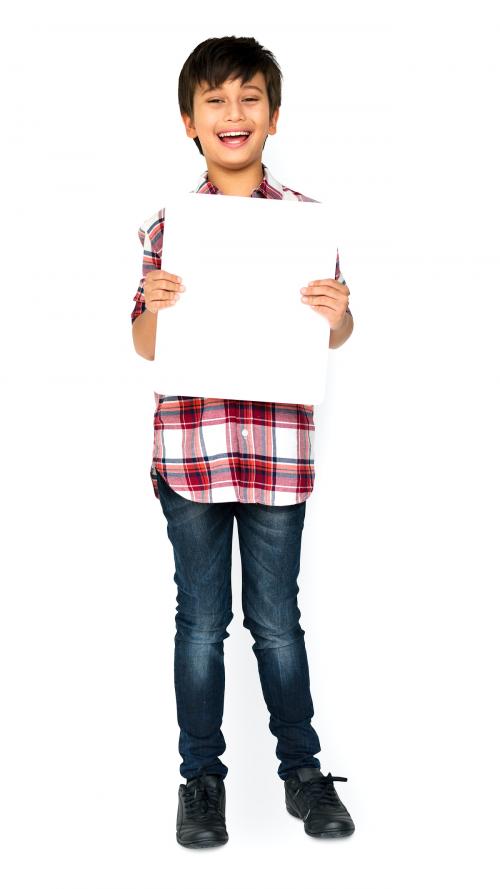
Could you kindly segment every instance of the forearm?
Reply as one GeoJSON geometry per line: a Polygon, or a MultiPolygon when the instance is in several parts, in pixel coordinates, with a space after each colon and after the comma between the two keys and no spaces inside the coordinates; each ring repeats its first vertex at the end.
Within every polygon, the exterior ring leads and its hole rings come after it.
{"type": "Polygon", "coordinates": [[[135,350],[140,356],[148,360],[154,360],[155,352],[157,321],[157,313],[153,313],[146,309],[135,319],[132,325],[132,330],[133,342],[135,350]]]}
{"type": "Polygon", "coordinates": [[[351,336],[353,328],[353,318],[350,313],[346,312],[341,326],[335,330],[330,330],[329,348],[334,349],[340,346],[351,336]]]}

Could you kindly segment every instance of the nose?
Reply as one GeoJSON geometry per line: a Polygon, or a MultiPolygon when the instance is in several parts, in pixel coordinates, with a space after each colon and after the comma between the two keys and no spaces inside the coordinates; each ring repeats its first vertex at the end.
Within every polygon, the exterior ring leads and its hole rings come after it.
{"type": "Polygon", "coordinates": [[[241,120],[244,116],[237,100],[234,100],[234,102],[228,104],[228,111],[225,119],[232,120],[241,120]]]}

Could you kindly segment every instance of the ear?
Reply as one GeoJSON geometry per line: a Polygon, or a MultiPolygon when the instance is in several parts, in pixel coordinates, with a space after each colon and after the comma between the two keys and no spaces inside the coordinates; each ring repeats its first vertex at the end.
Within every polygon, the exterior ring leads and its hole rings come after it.
{"type": "Polygon", "coordinates": [[[280,110],[278,107],[274,112],[270,120],[269,127],[269,132],[270,134],[274,134],[276,133],[277,123],[279,115],[280,110]]]}
{"type": "Polygon", "coordinates": [[[183,122],[186,130],[186,134],[191,138],[193,138],[197,136],[196,128],[193,125],[193,121],[186,113],[182,113],[181,116],[183,122]]]}

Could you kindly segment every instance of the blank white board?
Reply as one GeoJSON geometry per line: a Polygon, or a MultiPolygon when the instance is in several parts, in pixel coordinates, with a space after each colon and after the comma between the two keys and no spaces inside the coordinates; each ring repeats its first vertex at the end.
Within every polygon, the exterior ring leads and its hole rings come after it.
{"type": "Polygon", "coordinates": [[[181,277],[186,288],[176,305],[158,310],[155,359],[151,365],[154,391],[162,394],[213,398],[311,404],[319,404],[325,397],[330,329],[326,318],[301,301],[300,289],[314,279],[335,277],[337,244],[333,209],[328,203],[264,199],[194,192],[172,197],[166,206],[161,268],[181,277]]]}

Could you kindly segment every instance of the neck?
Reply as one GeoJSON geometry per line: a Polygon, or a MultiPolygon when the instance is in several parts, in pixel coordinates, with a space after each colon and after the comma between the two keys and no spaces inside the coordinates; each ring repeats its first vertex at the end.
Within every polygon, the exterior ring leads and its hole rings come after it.
{"type": "Polygon", "coordinates": [[[208,179],[225,195],[250,196],[255,189],[259,186],[264,176],[263,163],[259,160],[240,170],[233,170],[223,167],[211,161],[207,162],[208,179]]]}

